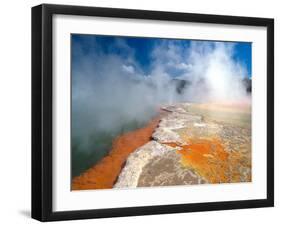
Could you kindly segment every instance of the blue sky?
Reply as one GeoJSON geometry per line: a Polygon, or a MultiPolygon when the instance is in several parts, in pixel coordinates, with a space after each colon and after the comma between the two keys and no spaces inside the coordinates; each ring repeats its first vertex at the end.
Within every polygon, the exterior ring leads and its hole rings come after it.
{"type": "Polygon", "coordinates": [[[246,66],[249,76],[253,75],[252,74],[252,54],[251,43],[247,43],[237,42],[235,43],[234,52],[234,60],[235,60],[246,66]]]}
{"type": "MultiPolygon", "coordinates": [[[[192,42],[208,43],[212,46],[216,42],[210,41],[183,40],[167,39],[153,38],[131,37],[110,36],[94,35],[72,34],[72,63],[75,64],[79,63],[81,56],[89,55],[93,54],[98,55],[116,55],[124,59],[133,58],[144,74],[149,74],[152,68],[153,60],[153,50],[158,47],[164,42],[173,42],[179,49],[179,55],[187,52],[192,42]]],[[[252,77],[252,62],[251,43],[241,42],[221,42],[227,45],[232,45],[233,49],[231,57],[233,61],[242,65],[247,71],[247,76],[252,77]]],[[[170,70],[171,76],[175,76],[178,72],[170,70]]]]}
{"type": "Polygon", "coordinates": [[[124,121],[131,122],[145,123],[155,114],[155,110],[160,106],[168,104],[187,102],[238,101],[250,98],[251,94],[247,93],[243,79],[247,76],[251,77],[251,43],[240,43],[205,41],[183,40],[151,38],[120,37],[96,35],[83,35],[73,34],[71,46],[72,62],[71,67],[72,89],[72,135],[79,143],[81,150],[91,151],[93,129],[100,132],[110,133],[118,131],[124,127],[124,121]],[[187,81],[183,87],[178,92],[179,81],[187,81]]]}

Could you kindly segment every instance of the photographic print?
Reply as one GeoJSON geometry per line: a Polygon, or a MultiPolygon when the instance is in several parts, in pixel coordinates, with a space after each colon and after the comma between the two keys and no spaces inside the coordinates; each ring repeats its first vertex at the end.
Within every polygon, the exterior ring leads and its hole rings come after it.
{"type": "Polygon", "coordinates": [[[171,186],[251,182],[252,169],[251,162],[251,120],[252,68],[252,43],[208,40],[169,39],[165,38],[112,36],[74,33],[71,37],[71,190],[110,189],[171,186]]]}
{"type": "Polygon", "coordinates": [[[175,213],[267,207],[274,207],[274,19],[249,17],[112,8],[42,4],[32,7],[32,206],[32,218],[42,221],[51,221],[175,213]]]}

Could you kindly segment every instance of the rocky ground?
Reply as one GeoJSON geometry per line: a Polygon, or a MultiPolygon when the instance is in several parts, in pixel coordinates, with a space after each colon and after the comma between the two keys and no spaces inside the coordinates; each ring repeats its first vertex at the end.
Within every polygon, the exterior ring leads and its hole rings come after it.
{"type": "Polygon", "coordinates": [[[111,151],[101,161],[94,165],[79,176],[73,178],[71,186],[71,190],[77,190],[100,189],[111,189],[115,183],[121,170],[127,159],[130,154],[134,152],[137,148],[146,144],[151,141],[151,135],[159,123],[160,118],[163,115],[159,115],[159,116],[151,120],[145,127],[132,131],[126,133],[119,136],[114,139],[111,151]]]}
{"type": "Polygon", "coordinates": [[[243,106],[232,104],[231,106],[210,104],[210,105],[182,103],[171,106],[167,106],[162,108],[167,114],[161,119],[159,124],[152,134],[152,140],[137,149],[129,155],[123,168],[114,186],[115,188],[138,187],[193,184],[216,183],[251,182],[251,133],[250,108],[243,106]]]}

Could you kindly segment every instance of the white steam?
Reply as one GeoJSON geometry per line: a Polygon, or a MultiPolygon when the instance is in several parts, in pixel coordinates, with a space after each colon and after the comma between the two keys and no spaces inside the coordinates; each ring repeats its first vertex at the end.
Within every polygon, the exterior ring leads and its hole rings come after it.
{"type": "Polygon", "coordinates": [[[72,136],[80,145],[80,150],[90,151],[91,142],[93,131],[100,131],[108,133],[115,133],[121,130],[124,123],[131,122],[145,123],[156,113],[156,109],[161,105],[187,101],[203,102],[210,101],[237,101],[247,97],[246,89],[242,82],[243,78],[247,77],[247,70],[240,64],[233,60],[233,44],[193,41],[189,47],[184,48],[175,41],[161,41],[153,50],[151,54],[152,63],[148,74],[144,72],[134,56],[134,51],[121,39],[117,39],[115,46],[127,52],[124,57],[117,54],[106,54],[98,50],[98,46],[93,42],[92,47],[97,51],[90,51],[86,54],[76,45],[75,59],[79,59],[72,67],[72,136]],[[174,82],[183,80],[187,83],[177,91],[178,82],[174,82]]]}

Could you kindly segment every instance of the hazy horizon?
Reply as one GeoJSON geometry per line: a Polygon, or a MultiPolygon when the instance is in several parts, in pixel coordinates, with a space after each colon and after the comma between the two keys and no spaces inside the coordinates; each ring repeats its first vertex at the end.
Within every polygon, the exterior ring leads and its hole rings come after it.
{"type": "MultiPolygon", "coordinates": [[[[71,58],[72,88],[72,155],[83,154],[85,159],[94,154],[98,159],[104,155],[101,150],[110,148],[110,141],[119,133],[143,125],[156,113],[155,108],[160,105],[181,102],[238,101],[252,98],[248,92],[242,79],[251,79],[252,75],[251,54],[251,43],[185,40],[150,38],[122,37],[95,35],[72,34],[71,38],[72,60],[71,58]],[[104,144],[102,141],[97,145],[97,140],[101,140],[101,137],[105,138],[104,144]]],[[[75,165],[74,161],[79,161],[75,159],[71,163],[75,165]]]]}

